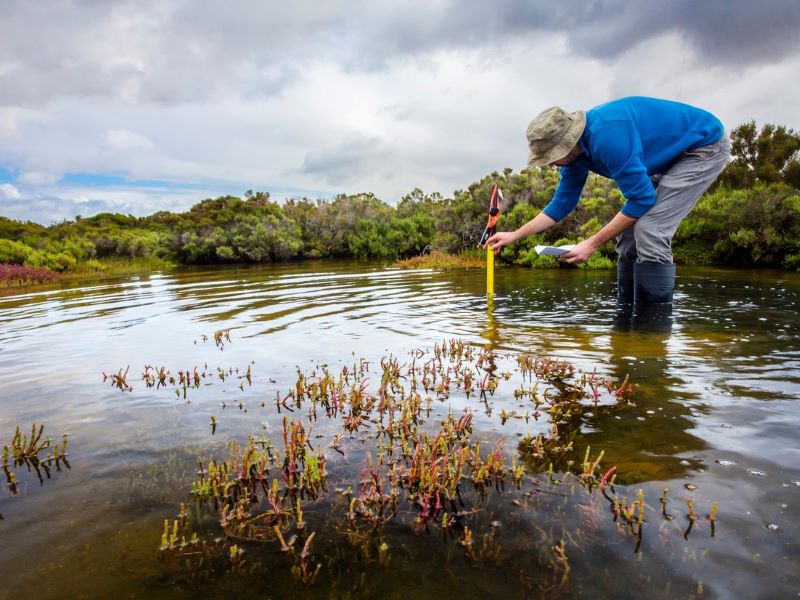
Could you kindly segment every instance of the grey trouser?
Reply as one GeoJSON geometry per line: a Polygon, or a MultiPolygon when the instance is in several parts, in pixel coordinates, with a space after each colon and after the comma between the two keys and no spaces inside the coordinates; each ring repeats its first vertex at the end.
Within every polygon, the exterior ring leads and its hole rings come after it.
{"type": "Polygon", "coordinates": [[[656,202],[635,224],[616,238],[616,250],[619,256],[640,262],[672,263],[671,242],[679,224],[688,214],[697,202],[700,196],[711,184],[726,165],[730,154],[730,142],[726,134],[720,140],[712,144],[683,152],[666,172],[650,177],[656,189],[656,202]]]}

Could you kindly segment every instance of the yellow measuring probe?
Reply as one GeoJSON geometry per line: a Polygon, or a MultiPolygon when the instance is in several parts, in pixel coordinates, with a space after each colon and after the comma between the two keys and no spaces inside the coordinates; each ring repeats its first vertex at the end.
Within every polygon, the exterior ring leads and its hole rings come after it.
{"type": "MultiPolygon", "coordinates": [[[[503,198],[502,192],[497,185],[493,185],[489,205],[489,214],[487,224],[481,239],[480,245],[483,246],[491,235],[496,232],[496,225],[500,212],[500,202],[503,198]]],[[[487,248],[487,296],[490,297],[494,294],[494,253],[488,245],[487,248]]]]}

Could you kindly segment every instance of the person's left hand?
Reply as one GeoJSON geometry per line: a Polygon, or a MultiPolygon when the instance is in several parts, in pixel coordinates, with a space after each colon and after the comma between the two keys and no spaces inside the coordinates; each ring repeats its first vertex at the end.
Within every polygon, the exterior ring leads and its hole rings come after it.
{"type": "Polygon", "coordinates": [[[587,261],[598,249],[598,247],[590,238],[577,244],[572,250],[565,253],[559,257],[562,261],[570,263],[579,263],[587,261]]]}

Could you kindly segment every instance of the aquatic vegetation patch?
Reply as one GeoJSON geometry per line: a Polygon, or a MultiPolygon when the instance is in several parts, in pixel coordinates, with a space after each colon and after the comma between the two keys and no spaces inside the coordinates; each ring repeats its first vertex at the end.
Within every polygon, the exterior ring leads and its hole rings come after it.
{"type": "MultiPolygon", "coordinates": [[[[196,366],[174,372],[164,366],[155,367],[145,364],[140,375],[140,380],[144,382],[146,388],[153,388],[157,389],[173,386],[176,396],[187,399],[188,389],[198,389],[204,385],[210,385],[215,378],[223,382],[229,379],[236,378],[239,382],[239,388],[243,391],[246,382],[248,386],[252,385],[253,377],[250,364],[242,371],[237,367],[231,367],[227,368],[217,367],[215,372],[210,370],[206,362],[202,367],[196,366]]],[[[122,391],[132,392],[134,388],[128,381],[130,365],[115,372],[102,373],[103,381],[122,391]]]]}
{"type": "MultiPolygon", "coordinates": [[[[146,363],[141,371],[140,380],[144,382],[146,388],[153,388],[158,389],[169,386],[174,386],[175,395],[187,400],[187,390],[192,389],[199,389],[203,384],[208,385],[213,377],[213,371],[209,370],[208,364],[204,363],[203,367],[195,366],[189,368],[172,371],[165,366],[153,366],[146,363]]],[[[239,380],[239,387],[243,392],[245,381],[248,386],[252,385],[252,377],[251,364],[241,371],[238,367],[217,367],[215,373],[221,381],[234,377],[239,380]]],[[[122,391],[133,392],[133,387],[128,381],[130,365],[109,373],[101,372],[103,381],[122,391]]],[[[211,337],[203,334],[200,339],[205,343],[211,338],[219,350],[224,350],[225,343],[231,343],[230,329],[215,331],[211,337]]]]}
{"type": "MultiPolygon", "coordinates": [[[[231,342],[230,333],[230,329],[225,329],[223,330],[218,330],[213,333],[211,337],[216,345],[220,350],[224,350],[224,343],[226,340],[229,344],[231,342]]],[[[207,342],[209,340],[209,336],[205,334],[201,334],[201,339],[203,343],[207,342]]]]}
{"type": "MultiPolygon", "coordinates": [[[[677,524],[684,519],[668,517],[645,503],[644,487],[627,497],[625,487],[617,485],[616,467],[603,466],[604,453],[575,446],[585,419],[623,411],[634,404],[639,388],[626,378],[619,382],[560,359],[516,352],[502,353],[455,339],[435,344],[432,349],[412,349],[405,358],[390,354],[373,361],[355,357],[336,368],[323,363],[310,370],[297,367],[295,380],[259,406],[281,424],[226,443],[225,452],[199,461],[197,473],[177,516],[164,524],[159,553],[165,568],[186,582],[201,582],[232,574],[277,574],[283,563],[286,576],[301,585],[340,585],[352,580],[354,588],[340,589],[341,595],[366,593],[372,584],[366,574],[375,570],[390,573],[416,544],[427,548],[439,538],[446,563],[459,556],[471,566],[514,567],[524,588],[547,596],[569,587],[570,555],[595,545],[609,543],[609,525],[639,553],[648,519],[677,524]],[[519,555],[511,550],[521,530],[535,536],[529,553],[519,555]],[[495,431],[492,425],[511,428],[506,436],[495,431]],[[508,445],[508,436],[518,430],[516,444],[508,445]]],[[[163,367],[146,367],[142,374],[148,390],[183,384],[163,367]]],[[[206,367],[195,372],[206,385],[230,384],[230,370],[216,376],[206,367]]],[[[693,503],[680,535],[687,540],[700,521],[693,503]]],[[[717,509],[715,504],[707,518],[714,536],[717,509]]],[[[195,371],[184,370],[184,380],[193,385],[195,371]]],[[[254,383],[249,369],[237,381],[254,383]]],[[[211,433],[215,433],[219,417],[211,415],[211,433]]]]}
{"type": "Polygon", "coordinates": [[[60,443],[54,442],[49,435],[44,436],[44,425],[37,426],[34,422],[29,435],[17,425],[10,443],[3,444],[2,455],[0,466],[6,478],[7,487],[12,495],[17,495],[20,482],[18,473],[23,469],[28,473],[34,474],[40,484],[50,479],[52,470],[59,472],[64,468],[69,469],[70,465],[67,459],[68,434],[62,434],[60,443]]]}
{"type": "Polygon", "coordinates": [[[32,267],[15,264],[10,264],[0,263],[0,287],[12,287],[29,285],[56,281],[61,277],[56,272],[44,267],[32,267]]]}
{"type": "Polygon", "coordinates": [[[406,269],[433,269],[442,270],[465,269],[477,269],[486,267],[486,261],[485,257],[468,253],[454,254],[438,251],[432,252],[415,256],[395,262],[393,266],[406,269]]]}

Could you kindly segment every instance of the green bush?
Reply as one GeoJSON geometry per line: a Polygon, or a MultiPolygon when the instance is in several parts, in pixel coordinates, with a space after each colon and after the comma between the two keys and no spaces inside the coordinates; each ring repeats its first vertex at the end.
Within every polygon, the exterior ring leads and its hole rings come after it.
{"type": "Polygon", "coordinates": [[[24,264],[25,262],[33,251],[33,249],[23,243],[6,239],[0,239],[0,263],[15,264],[24,264]]]}
{"type": "Polygon", "coordinates": [[[235,260],[236,256],[233,250],[230,246],[223,245],[216,247],[215,252],[216,256],[221,260],[226,261],[235,260]]]}
{"type": "Polygon", "coordinates": [[[106,267],[99,261],[95,259],[89,259],[82,265],[86,268],[93,271],[104,272],[106,271],[106,267]]]}
{"type": "Polygon", "coordinates": [[[29,255],[24,264],[31,267],[38,268],[45,268],[57,272],[63,272],[76,269],[77,261],[75,257],[63,252],[54,253],[36,250],[29,255]]]}
{"type": "Polygon", "coordinates": [[[535,269],[547,269],[558,268],[561,266],[561,262],[553,256],[541,255],[536,254],[535,249],[532,247],[523,251],[517,258],[516,263],[524,266],[528,266],[535,269]]]}
{"type": "Polygon", "coordinates": [[[612,259],[599,253],[595,253],[584,263],[577,265],[581,268],[593,270],[616,269],[616,259],[612,260],[612,259]]]}
{"type": "Polygon", "coordinates": [[[72,237],[63,242],[61,251],[71,255],[80,261],[84,261],[96,257],[96,250],[94,244],[86,238],[72,237]]]}
{"type": "Polygon", "coordinates": [[[790,186],[783,184],[774,184],[769,186],[758,185],[752,189],[730,190],[721,188],[703,197],[693,211],[679,226],[673,243],[676,259],[696,264],[726,264],[738,266],[766,266],[796,268],[796,261],[792,257],[800,253],[800,198],[790,186]]]}
{"type": "Polygon", "coordinates": [[[397,249],[392,247],[389,243],[388,236],[388,225],[384,223],[365,219],[360,219],[355,229],[348,235],[348,247],[353,257],[360,259],[377,258],[381,259],[397,257],[397,249]]]}

